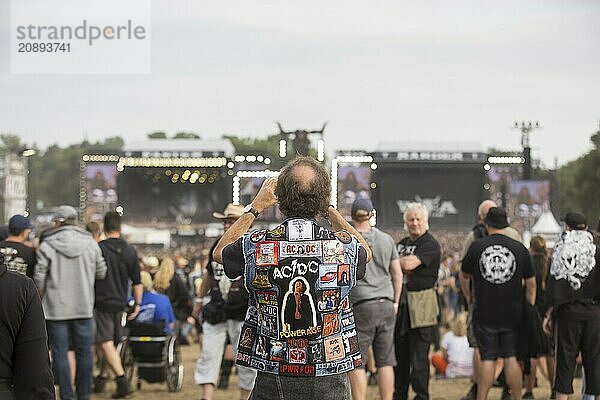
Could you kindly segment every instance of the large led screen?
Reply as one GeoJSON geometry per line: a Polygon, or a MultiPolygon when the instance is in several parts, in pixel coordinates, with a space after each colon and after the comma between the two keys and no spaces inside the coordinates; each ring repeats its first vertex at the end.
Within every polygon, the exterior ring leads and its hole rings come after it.
{"type": "Polygon", "coordinates": [[[230,196],[231,190],[231,180],[221,176],[221,170],[213,168],[168,169],[158,168],[127,168],[118,175],[119,193],[119,203],[124,209],[124,220],[129,222],[144,223],[188,224],[197,223],[204,223],[213,221],[212,212],[217,211],[222,212],[227,203],[231,202],[230,196]]]}
{"type": "Polygon", "coordinates": [[[484,198],[484,185],[486,179],[482,165],[473,163],[437,163],[433,164],[388,162],[380,162],[377,169],[373,173],[373,180],[377,187],[372,192],[375,207],[377,211],[377,225],[398,229],[403,227],[404,223],[403,216],[408,204],[412,202],[421,202],[426,206],[429,212],[429,223],[431,229],[459,230],[469,230],[476,222],[476,213],[478,205],[484,198]]]}

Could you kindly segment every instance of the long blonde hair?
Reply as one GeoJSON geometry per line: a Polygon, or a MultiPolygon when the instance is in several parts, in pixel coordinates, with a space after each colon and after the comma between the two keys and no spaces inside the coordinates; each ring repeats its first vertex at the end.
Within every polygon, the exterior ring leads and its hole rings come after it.
{"type": "Polygon", "coordinates": [[[459,336],[466,336],[467,332],[467,313],[465,312],[461,312],[463,313],[458,314],[455,319],[451,322],[450,323],[450,328],[454,335],[459,336]]]}
{"type": "Polygon", "coordinates": [[[168,288],[173,277],[175,272],[173,259],[166,257],[161,261],[160,267],[156,273],[154,277],[154,289],[158,292],[165,292],[168,288]]]}

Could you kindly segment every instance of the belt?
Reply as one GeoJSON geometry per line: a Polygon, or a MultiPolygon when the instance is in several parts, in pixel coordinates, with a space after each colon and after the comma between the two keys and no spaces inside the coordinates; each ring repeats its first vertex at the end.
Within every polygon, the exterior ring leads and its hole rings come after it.
{"type": "Polygon", "coordinates": [[[378,297],[376,298],[366,299],[357,301],[352,304],[353,307],[359,305],[363,303],[377,301],[381,302],[386,301],[392,302],[393,304],[393,300],[389,298],[385,297],[378,297]]]}
{"type": "Polygon", "coordinates": [[[11,384],[8,382],[0,382],[0,391],[12,391],[13,389],[12,384],[11,384]]]}

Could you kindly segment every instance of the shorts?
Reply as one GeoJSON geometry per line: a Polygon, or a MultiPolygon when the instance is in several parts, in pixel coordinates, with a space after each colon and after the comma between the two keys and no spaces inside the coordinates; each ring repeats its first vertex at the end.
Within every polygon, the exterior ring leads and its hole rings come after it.
{"type": "Polygon", "coordinates": [[[369,347],[372,345],[376,368],[396,365],[394,346],[394,331],[396,318],[392,301],[385,299],[376,299],[362,302],[353,307],[354,316],[363,365],[367,363],[369,347]]]}
{"type": "Polygon", "coordinates": [[[122,321],[124,313],[123,311],[115,312],[108,312],[97,310],[94,310],[94,316],[96,332],[95,342],[98,344],[110,341],[113,341],[116,345],[124,333],[124,329],[122,326],[122,321]]]}
{"type": "Polygon", "coordinates": [[[481,360],[495,360],[499,358],[505,358],[516,357],[518,337],[518,328],[494,328],[483,326],[475,322],[474,325],[475,336],[478,344],[481,360]]]}
{"type": "Polygon", "coordinates": [[[583,360],[584,371],[586,380],[586,394],[600,395],[600,320],[573,320],[564,317],[560,317],[555,321],[556,359],[556,376],[553,389],[558,392],[568,394],[573,393],[573,389],[572,384],[577,355],[581,352],[583,360]]]}

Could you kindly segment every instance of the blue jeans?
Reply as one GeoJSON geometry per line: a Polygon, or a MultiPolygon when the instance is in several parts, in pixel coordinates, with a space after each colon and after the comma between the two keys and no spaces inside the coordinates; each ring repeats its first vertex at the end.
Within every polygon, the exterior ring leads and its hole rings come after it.
{"type": "Polygon", "coordinates": [[[60,400],[89,400],[91,394],[93,375],[93,366],[92,349],[94,338],[94,331],[93,318],[81,319],[57,321],[47,321],[48,337],[52,355],[53,369],[57,379],[60,389],[60,400]],[[76,398],[71,383],[71,372],[67,356],[70,343],[75,351],[76,357],[76,374],[75,381],[77,396],[76,398]]]}

